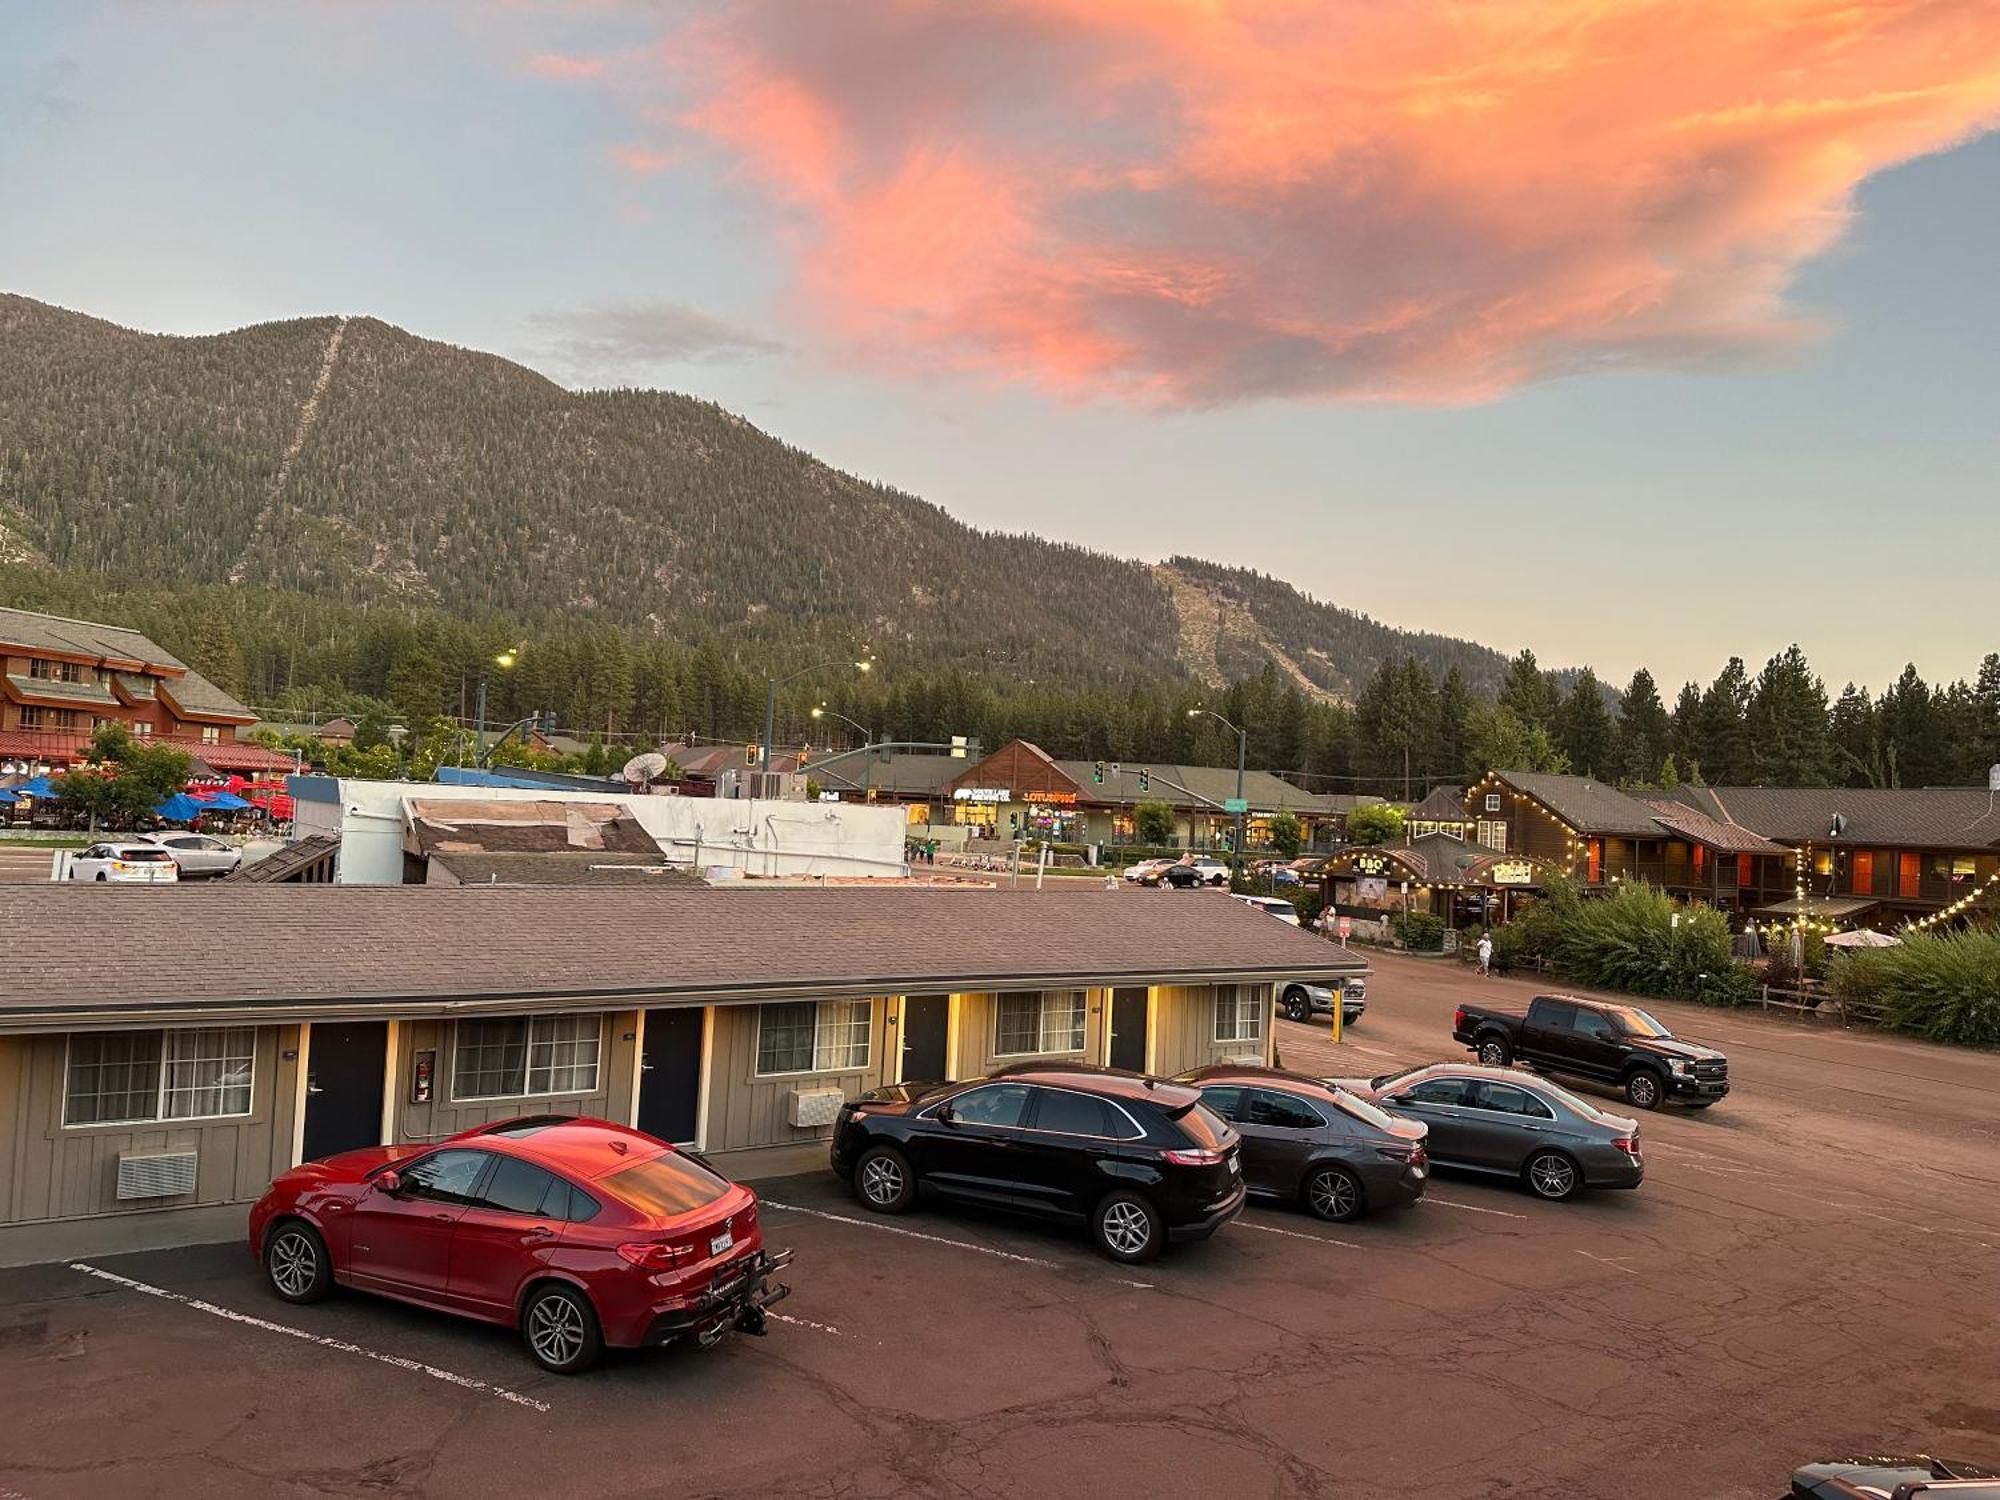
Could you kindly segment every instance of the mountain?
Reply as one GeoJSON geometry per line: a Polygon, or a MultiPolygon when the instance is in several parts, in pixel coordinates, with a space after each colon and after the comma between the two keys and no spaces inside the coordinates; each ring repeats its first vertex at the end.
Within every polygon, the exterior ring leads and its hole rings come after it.
{"type": "Polygon", "coordinates": [[[231,585],[359,606],[548,622],[591,620],[658,637],[720,639],[745,656],[802,639],[873,642],[925,663],[1009,663],[1026,672],[1238,680],[1271,664],[1317,696],[1350,698],[1384,657],[1412,653],[1440,672],[1456,664],[1476,691],[1496,688],[1506,665],[1498,653],[1465,641],[1398,630],[1306,596],[1278,580],[1181,557],[1155,567],[1044,539],[969,528],[926,500],[840,472],[707,401],[647,390],[571,392],[515,362],[427,340],[368,317],[313,317],[198,338],[145,334],[17,296],[0,295],[0,561],[43,565],[62,574],[185,588],[231,585]]]}

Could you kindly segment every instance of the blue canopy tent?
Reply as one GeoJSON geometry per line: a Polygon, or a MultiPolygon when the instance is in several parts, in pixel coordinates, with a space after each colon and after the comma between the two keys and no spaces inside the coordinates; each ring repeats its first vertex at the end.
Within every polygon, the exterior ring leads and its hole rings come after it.
{"type": "Polygon", "coordinates": [[[14,792],[6,789],[0,789],[0,804],[13,804],[19,800],[14,792]]]}
{"type": "Polygon", "coordinates": [[[184,793],[175,793],[153,808],[153,813],[168,822],[192,822],[211,808],[184,793]]]}
{"type": "Polygon", "coordinates": [[[230,792],[217,790],[212,792],[197,794],[197,798],[207,810],[226,812],[231,812],[251,809],[254,804],[230,792]]]}
{"type": "Polygon", "coordinates": [[[16,796],[26,796],[40,800],[54,800],[60,795],[48,775],[40,775],[12,789],[16,796]]]}

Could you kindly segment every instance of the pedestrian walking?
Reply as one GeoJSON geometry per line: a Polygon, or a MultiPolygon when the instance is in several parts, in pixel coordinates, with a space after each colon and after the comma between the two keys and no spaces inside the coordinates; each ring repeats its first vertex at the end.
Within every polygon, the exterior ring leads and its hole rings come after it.
{"type": "Polygon", "coordinates": [[[1483,933],[1476,947],[1479,974],[1490,978],[1493,947],[1490,935],[1483,933]]]}

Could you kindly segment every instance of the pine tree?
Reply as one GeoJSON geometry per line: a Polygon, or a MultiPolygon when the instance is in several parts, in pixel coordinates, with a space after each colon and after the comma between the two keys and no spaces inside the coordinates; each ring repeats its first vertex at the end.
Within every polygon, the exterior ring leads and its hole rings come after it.
{"type": "Polygon", "coordinates": [[[1937,699],[1911,663],[1878,702],[1877,717],[1888,767],[1888,785],[1921,787],[1941,781],[1946,757],[1943,730],[1937,699]]]}
{"type": "Polygon", "coordinates": [[[1498,700],[1499,706],[1507,708],[1522,725],[1529,728],[1551,729],[1559,701],[1557,691],[1550,677],[1540,669],[1532,650],[1524,648],[1510,663],[1498,700]]]}
{"type": "Polygon", "coordinates": [[[1879,787],[1887,785],[1887,770],[1877,724],[1875,705],[1866,688],[1848,682],[1831,710],[1829,735],[1840,779],[1845,785],[1879,787]]]}
{"type": "Polygon", "coordinates": [[[1427,767],[1435,778],[1454,779],[1462,776],[1470,743],[1471,723],[1478,704],[1459,668],[1455,665],[1448,669],[1439,687],[1437,699],[1437,731],[1434,752],[1427,767]]]}
{"type": "Polygon", "coordinates": [[[1652,675],[1645,667],[1636,669],[1620,700],[1617,759],[1620,775],[1628,781],[1644,785],[1663,775],[1663,763],[1668,757],[1672,726],[1652,675]]]}
{"type": "Polygon", "coordinates": [[[1751,689],[1742,658],[1732,657],[1714,682],[1701,696],[1694,723],[1693,754],[1710,775],[1723,785],[1747,779],[1750,768],[1744,745],[1744,720],[1751,689]]]}
{"type": "Polygon", "coordinates": [[[1615,776],[1616,729],[1604,703],[1600,684],[1593,671],[1586,666],[1578,675],[1556,715],[1554,739],[1575,774],[1591,777],[1615,776]]]}
{"type": "Polygon", "coordinates": [[[1800,647],[1795,643],[1767,663],[1754,685],[1745,711],[1743,743],[1747,752],[1751,777],[1759,784],[1777,786],[1823,786],[1829,784],[1834,755],[1828,732],[1828,705],[1823,683],[1812,671],[1800,647]]]}

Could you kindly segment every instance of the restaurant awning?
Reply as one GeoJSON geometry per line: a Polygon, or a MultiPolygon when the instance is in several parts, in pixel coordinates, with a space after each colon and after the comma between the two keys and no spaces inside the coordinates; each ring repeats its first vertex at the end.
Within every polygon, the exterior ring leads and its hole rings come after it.
{"type": "Polygon", "coordinates": [[[1791,917],[1804,915],[1813,919],[1831,921],[1849,919],[1880,904],[1875,898],[1851,897],[1793,898],[1759,907],[1756,914],[1791,917]]]}

